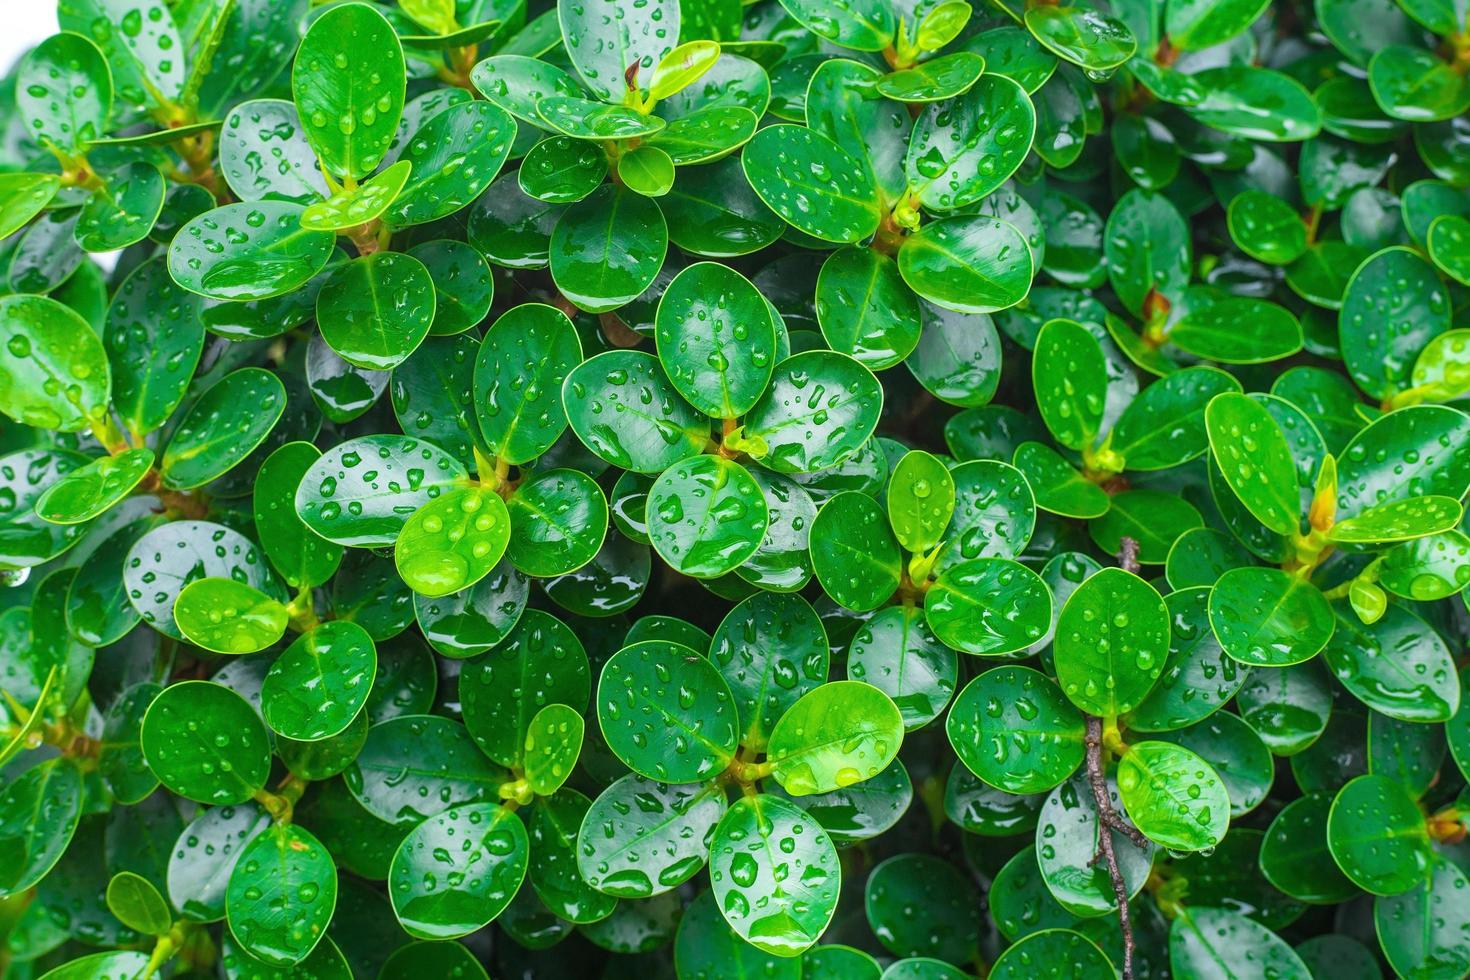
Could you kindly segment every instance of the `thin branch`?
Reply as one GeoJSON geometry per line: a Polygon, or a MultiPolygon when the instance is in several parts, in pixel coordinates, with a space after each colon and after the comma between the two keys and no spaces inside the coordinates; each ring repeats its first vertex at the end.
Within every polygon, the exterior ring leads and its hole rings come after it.
{"type": "MultiPolygon", "coordinates": [[[[1086,749],[1086,769],[1097,812],[1098,824],[1098,848],[1091,861],[1094,866],[1100,860],[1105,860],[1117,902],[1124,949],[1122,980],[1133,980],[1133,954],[1135,946],[1130,917],[1128,890],[1118,863],[1112,837],[1113,830],[1121,833],[1141,849],[1148,848],[1148,841],[1137,828],[1125,822],[1113,806],[1106,779],[1103,760],[1103,727],[1101,718],[1089,715],[1086,719],[1085,745],[1086,749]]],[[[1131,540],[1124,538],[1125,552],[1131,540]]]]}
{"type": "Polygon", "coordinates": [[[1139,560],[1139,544],[1137,540],[1131,537],[1123,536],[1120,541],[1120,549],[1118,557],[1118,565],[1124,570],[1136,575],[1140,573],[1141,567],[1139,560]]]}

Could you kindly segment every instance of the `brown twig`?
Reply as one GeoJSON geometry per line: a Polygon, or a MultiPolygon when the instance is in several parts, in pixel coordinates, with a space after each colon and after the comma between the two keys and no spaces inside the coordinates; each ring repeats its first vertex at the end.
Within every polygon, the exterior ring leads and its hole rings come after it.
{"type": "Polygon", "coordinates": [[[1126,571],[1136,575],[1140,573],[1141,567],[1139,560],[1139,543],[1133,537],[1123,536],[1120,541],[1120,549],[1118,557],[1118,566],[1126,571]]]}
{"type": "Polygon", "coordinates": [[[1133,980],[1133,955],[1135,944],[1131,926],[1127,888],[1117,860],[1112,837],[1113,830],[1122,833],[1139,848],[1146,849],[1149,844],[1140,831],[1125,822],[1112,804],[1104,770],[1102,720],[1090,715],[1086,717],[1085,745],[1086,749],[1086,771],[1097,811],[1098,823],[1098,848],[1090,863],[1094,866],[1100,860],[1105,860],[1117,903],[1123,943],[1122,980],[1133,980]]]}

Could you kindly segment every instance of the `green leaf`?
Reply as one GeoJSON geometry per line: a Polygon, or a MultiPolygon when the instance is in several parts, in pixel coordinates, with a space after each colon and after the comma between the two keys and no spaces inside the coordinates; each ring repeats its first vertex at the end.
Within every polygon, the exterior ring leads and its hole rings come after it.
{"type": "Polygon", "coordinates": [[[165,201],[165,184],[163,176],[154,165],[135,161],[123,169],[108,174],[104,184],[95,191],[81,210],[74,233],[78,244],[85,250],[91,252],[115,251],[137,243],[147,237],[157,221],[165,201]]]}
{"type": "MultiPolygon", "coordinates": [[[[1242,251],[1254,258],[1275,265],[1286,265],[1298,258],[1307,248],[1306,226],[1301,217],[1288,203],[1263,191],[1247,190],[1230,199],[1227,210],[1227,220],[1231,238],[1242,251]]],[[[1219,7],[1229,4],[1215,4],[1219,7]]]]}
{"type": "Polygon", "coordinates": [[[1240,34],[1262,14],[1268,5],[1260,0],[1169,0],[1164,27],[1171,43],[1183,51],[1197,51],[1221,44],[1240,34]]]}
{"type": "Polygon", "coordinates": [[[1355,516],[1366,509],[1393,500],[1434,495],[1461,498],[1470,484],[1470,419],[1461,412],[1444,406],[1411,406],[1381,416],[1354,436],[1340,455],[1338,469],[1337,520],[1344,520],[1355,516]]]}
{"type": "Polygon", "coordinates": [[[262,683],[260,695],[262,713],[267,724],[278,734],[298,741],[316,741],[332,737],[346,730],[367,702],[378,666],[373,640],[361,626],[347,621],[328,622],[301,635],[273,662],[262,683]]]}
{"type": "Polygon", "coordinates": [[[1042,510],[1068,517],[1083,518],[1097,518],[1107,513],[1111,505],[1109,496],[1096,484],[1088,480],[1054,449],[1040,442],[1026,441],[1016,448],[1014,458],[1015,467],[1024,474],[1035,495],[1036,506],[1042,510]]]}
{"type": "Polygon", "coordinates": [[[639,351],[608,351],[580,363],[565,376],[561,395],[570,427],[585,446],[614,466],[639,472],[657,473],[702,451],[709,441],[708,420],[685,402],[663,373],[655,356],[639,351]]]}
{"type": "Polygon", "coordinates": [[[1380,713],[1403,721],[1422,723],[1446,721],[1455,713],[1461,694],[1452,659],[1444,641],[1428,624],[1398,604],[1390,604],[1382,617],[1370,625],[1355,621],[1356,617],[1337,616],[1337,626],[1322,653],[1328,665],[1349,692],[1380,713]],[[1385,649],[1394,651],[1393,656],[1383,656],[1385,649]]]}
{"type": "MultiPolygon", "coordinates": [[[[910,68],[893,71],[878,80],[876,90],[887,98],[904,103],[937,102],[955,98],[967,92],[982,76],[985,66],[984,58],[971,51],[956,51],[916,65],[910,68]]],[[[960,4],[948,4],[956,8],[960,4]]]]}
{"type": "Polygon", "coordinates": [[[690,404],[713,418],[736,418],[748,412],[766,389],[777,359],[775,314],[755,286],[733,269],[713,262],[699,262],[682,269],[666,287],[659,301],[654,323],[659,359],[672,385],[690,404]]]}
{"type": "MultiPolygon", "coordinates": [[[[849,643],[847,669],[849,678],[871,684],[889,697],[899,709],[906,730],[911,731],[925,726],[941,714],[953,695],[958,671],[958,658],[955,652],[941,643],[924,622],[921,609],[900,605],[882,609],[862,626],[849,643]]],[[[830,828],[836,833],[848,825],[840,823],[830,828]]]]}
{"type": "Polygon", "coordinates": [[[161,427],[183,400],[204,347],[203,298],[180,287],[169,275],[165,260],[158,256],[140,265],[120,284],[107,310],[103,339],[112,378],[112,405],[128,432],[138,437],[161,427]]]}
{"type": "Polygon", "coordinates": [[[928,624],[938,638],[953,649],[974,655],[996,655],[1012,653],[1024,649],[1042,638],[1051,622],[1053,607],[1052,596],[1044,581],[1034,572],[1017,562],[1000,558],[980,558],[949,565],[932,584],[925,596],[925,614],[928,624]]]}
{"type": "Polygon", "coordinates": [[[174,431],[160,462],[163,484],[170,489],[185,490],[200,487],[224,474],[246,459],[269,435],[286,408],[286,392],[279,379],[266,369],[243,368],[225,376],[203,393],[191,406],[174,431]],[[236,422],[232,409],[247,404],[253,409],[242,421],[236,422]]]}
{"type": "Polygon", "coordinates": [[[1445,496],[1426,496],[1393,501],[1370,508],[1357,516],[1335,524],[1329,529],[1328,538],[1332,542],[1355,544],[1374,544],[1408,540],[1453,530],[1460,522],[1463,512],[1458,501],[1445,496]]]}
{"type": "Polygon", "coordinates": [[[1459,215],[1440,215],[1430,225],[1427,241],[1428,252],[1436,267],[1462,285],[1470,285],[1470,221],[1459,215]]]}
{"type": "Polygon", "coordinates": [[[886,369],[907,357],[919,340],[921,323],[920,302],[902,280],[898,266],[892,259],[872,249],[853,246],[836,251],[824,262],[817,280],[816,312],[824,336],[832,349],[853,357],[874,371],[886,369]]]}
{"type": "Polygon", "coordinates": [[[903,737],[903,720],[897,707],[887,695],[872,685],[856,681],[830,681],[808,692],[783,714],[772,732],[766,752],[776,780],[787,793],[795,797],[831,792],[877,776],[896,756],[903,737]]]}
{"type": "Polygon", "coordinates": [[[395,229],[432,222],[455,213],[475,199],[494,181],[509,155],[516,133],[516,124],[507,112],[490,102],[476,101],[459,103],[430,116],[409,139],[399,164],[411,164],[411,174],[384,216],[384,221],[395,229]]]}
{"type": "Polygon", "coordinates": [[[1301,510],[1295,467],[1287,440],[1276,421],[1259,402],[1237,393],[1227,392],[1214,397],[1207,406],[1205,416],[1210,445],[1226,483],[1255,518],[1278,534],[1291,535],[1298,532],[1301,510]]]}
{"type": "Polygon", "coordinates": [[[1091,940],[1080,933],[1065,929],[1047,929],[1032,934],[1005,950],[993,964],[988,975],[996,980],[1017,980],[1040,977],[1073,978],[1080,980],[1105,980],[1116,975],[1114,966],[1101,949],[1091,940]]]}
{"type": "Polygon", "coordinates": [[[626,899],[642,899],[667,892],[699,871],[709,859],[707,841],[727,808],[723,792],[715,782],[675,785],[651,781],[635,773],[617,780],[596,798],[581,825],[576,853],[579,871],[589,885],[604,893],[626,899]]]}
{"type": "Polygon", "coordinates": [[[902,574],[902,555],[884,510],[871,496],[855,491],[846,491],[835,495],[819,509],[811,526],[811,565],[824,590],[835,602],[859,612],[875,609],[887,601],[899,587],[902,574]]]}
{"type": "Polygon", "coordinates": [[[21,229],[45,209],[60,189],[60,179],[53,174],[22,173],[8,173],[0,176],[0,236],[8,237],[21,229]]]}
{"type": "Polygon", "coordinates": [[[998,386],[1000,374],[1000,339],[990,318],[982,314],[965,314],[943,309],[921,300],[920,313],[923,326],[916,346],[905,360],[906,367],[926,390],[941,401],[966,408],[981,406],[989,402],[998,386]]]}
{"type": "Polygon", "coordinates": [[[967,962],[975,957],[979,938],[975,912],[979,898],[971,884],[955,867],[930,854],[899,854],[881,863],[869,876],[863,900],[869,926],[889,951],[905,958],[899,962],[914,963],[916,953],[931,952],[943,960],[933,959],[928,963],[967,962]],[[919,906],[927,910],[923,920],[910,912],[919,906]]]}
{"type": "Polygon", "coordinates": [[[1380,775],[1358,776],[1345,785],[1333,801],[1327,824],[1327,841],[1333,857],[1340,869],[1354,884],[1376,895],[1395,895],[1407,891],[1424,878],[1434,860],[1423,815],[1408,792],[1396,781],[1380,775]]]}
{"type": "Polygon", "coordinates": [[[407,254],[390,252],[376,252],[342,265],[326,282],[317,296],[316,315],[325,342],[348,363],[370,370],[388,370],[403,362],[427,335],[434,318],[436,298],[433,281],[423,263],[407,254]]]}
{"type": "Polygon", "coordinates": [[[746,178],[765,204],[789,224],[807,234],[830,242],[853,243],[866,239],[878,228],[881,208],[878,192],[862,165],[847,150],[819,132],[795,125],[773,125],[760,130],[746,145],[741,156],[746,178]]]}
{"type": "Polygon", "coordinates": [[[1418,47],[1401,44],[1390,44],[1377,51],[1368,65],[1368,81],[1375,100],[1387,115],[1396,119],[1419,123],[1448,119],[1463,113],[1470,104],[1470,86],[1454,68],[1431,52],[1418,47]]]}
{"type": "Polygon", "coordinates": [[[172,914],[164,898],[150,880],[130,871],[123,871],[114,875],[107,885],[106,900],[108,909],[127,927],[148,935],[162,936],[170,930],[173,923],[172,914]]]}
{"type": "Polygon", "coordinates": [[[490,572],[504,554],[510,535],[510,517],[504,501],[496,491],[483,487],[460,487],[433,498],[414,511],[399,532],[394,555],[399,574],[415,592],[432,598],[468,589],[490,572]]]}
{"type": "Polygon", "coordinates": [[[247,700],[228,688],[210,681],[186,681],[167,686],[151,703],[141,725],[141,743],[146,763],[167,789],[180,796],[211,805],[242,804],[264,787],[270,771],[270,744],[264,725],[247,700]]]}
{"type": "Polygon", "coordinates": [[[1204,88],[1203,99],[1187,108],[1187,112],[1200,122],[1234,136],[1266,142],[1291,142],[1312,139],[1321,129],[1321,111],[1303,86],[1290,76],[1267,68],[1231,65],[1209,68],[1191,75],[1192,79],[1204,88]]]}
{"type": "Polygon", "coordinates": [[[595,0],[588,4],[558,9],[558,16],[568,56],[584,82],[598,97],[608,102],[621,103],[629,89],[647,88],[655,69],[675,48],[679,39],[680,5],[664,0],[657,0],[639,8],[627,9],[611,0],[595,0]]]}
{"type": "Polygon", "coordinates": [[[1145,741],[1131,745],[1119,760],[1117,774],[1119,795],[1131,819],[1145,835],[1157,843],[1176,851],[1196,851],[1214,847],[1224,838],[1228,826],[1230,806],[1225,784],[1207,762],[1188,749],[1164,741],[1145,741]]]}
{"type": "Polygon", "coordinates": [[[291,94],[305,126],[305,135],[326,169],[339,179],[360,179],[373,171],[386,155],[402,114],[405,98],[404,59],[399,40],[384,16],[371,6],[349,4],[329,10],[313,22],[296,54],[291,77],[291,94]]]}
{"type": "Polygon", "coordinates": [[[1398,596],[1418,601],[1432,601],[1461,592],[1470,579],[1470,538],[1458,531],[1450,531],[1405,542],[1386,551],[1377,569],[1378,583],[1384,589],[1398,596]]]}
{"type": "Polygon", "coordinates": [[[205,212],[186,223],[173,238],[168,251],[168,272],[181,287],[210,299],[234,301],[262,300],[290,293],[301,288],[328,264],[336,238],[329,232],[305,230],[301,225],[302,205],[283,201],[264,200],[231,204],[205,212]]]}
{"type": "Polygon", "coordinates": [[[745,940],[760,949],[782,956],[795,956],[815,943],[825,930],[836,909],[841,878],[837,852],[829,836],[798,807],[768,793],[742,797],[729,808],[716,827],[711,842],[711,888],[728,925],[745,940]]]}
{"type": "Polygon", "coordinates": [[[105,415],[111,387],[110,368],[99,337],[81,316],[49,296],[14,295],[0,298],[0,335],[5,353],[0,361],[0,412],[17,422],[39,428],[77,431],[105,415]]]}
{"type": "Polygon", "coordinates": [[[646,197],[612,185],[605,185],[586,198],[569,207],[557,223],[551,238],[549,256],[553,280],[564,295],[580,309],[599,314],[618,308],[639,296],[652,282],[663,263],[668,238],[667,223],[657,205],[646,197]]]}
{"type": "Polygon", "coordinates": [[[1089,71],[1107,72],[1130,60],[1139,45],[1126,22],[1086,7],[1041,6],[1026,9],[1025,24],[1041,45],[1059,57],[1089,71]]]}
{"type": "Polygon", "coordinates": [[[1229,298],[1192,307],[1175,322],[1168,335],[1168,340],[1178,347],[1199,357],[1229,364],[1256,364],[1281,359],[1300,350],[1303,342],[1301,325],[1287,310],[1278,305],[1248,298],[1229,298]]]}
{"type": "Polygon", "coordinates": [[[311,832],[292,824],[275,824],[244,846],[229,880],[225,901],[230,934],[252,957],[278,967],[288,967],[304,961],[325,935],[338,899],[338,876],[332,857],[311,832]]]}
{"type": "Polygon", "coordinates": [[[648,492],[648,535],[657,552],[674,570],[696,578],[714,578],[734,570],[755,552],[764,537],[769,518],[761,488],[743,466],[718,456],[702,455],[678,462],[663,473],[648,492]]]}
{"type": "Polygon", "coordinates": [[[187,584],[178,594],[172,613],[179,630],[191,643],[214,652],[232,654],[254,653],[271,646],[285,634],[290,612],[284,604],[250,585],[227,578],[203,578],[187,584]]]}
{"type": "Polygon", "coordinates": [[[955,485],[956,505],[938,567],[942,569],[954,562],[986,557],[1017,558],[1026,550],[1036,523],[1034,498],[1026,477],[1017,468],[996,460],[975,460],[955,466],[950,472],[955,485]]]}
{"type": "Polygon", "coordinates": [[[231,190],[242,201],[277,200],[308,206],[328,198],[331,193],[318,167],[315,153],[305,137],[305,128],[294,104],[281,99],[257,99],[240,103],[227,114],[219,134],[220,169],[231,190]],[[260,168],[257,163],[266,156],[277,162],[273,168],[260,168]]]}
{"type": "Polygon", "coordinates": [[[530,576],[550,577],[574,572],[591,561],[603,544],[608,527],[608,505],[602,490],[590,477],[576,470],[556,469],[532,476],[520,484],[506,501],[512,527],[505,555],[515,567],[530,576]]]}
{"type": "Polygon", "coordinates": [[[1031,145],[1036,128],[1036,113],[1023,87],[1003,75],[986,74],[965,93],[949,101],[929,106],[916,122],[904,164],[909,190],[925,207],[940,211],[951,211],[975,203],[995,191],[1018,170],[1031,145]]]}
{"type": "Polygon", "coordinates": [[[1207,367],[1191,367],[1177,371],[1150,384],[1124,409],[1107,441],[1107,448],[1119,454],[1129,471],[1151,471],[1173,468],[1201,455],[1208,446],[1205,411],[1213,396],[1226,392],[1239,392],[1239,382],[1225,372],[1207,367]]]}
{"type": "Polygon", "coordinates": [[[1098,339],[1082,325],[1070,320],[1053,320],[1045,324],[1037,337],[1032,365],[1032,378],[1038,409],[1047,427],[1059,443],[1073,450],[1090,449],[1100,430],[1106,403],[1108,382],[1106,360],[1098,339]]]}
{"type": "Polygon", "coordinates": [[[526,736],[525,763],[526,778],[532,791],[539,796],[548,797],[557,792],[571,774],[581,750],[584,727],[582,716],[575,710],[563,704],[549,704],[535,714],[526,736]]]}
{"type": "Polygon", "coordinates": [[[631,769],[651,779],[673,782],[692,782],[707,779],[726,768],[738,748],[736,707],[726,683],[709,661],[681,644],[653,639],[623,648],[604,666],[598,686],[597,699],[599,725],[610,749],[631,769]]]}
{"type": "Polygon", "coordinates": [[[86,465],[70,471],[48,487],[35,502],[35,511],[42,519],[55,524],[73,525],[87,522],[113,507],[132,491],[147,474],[153,463],[153,451],[143,448],[126,450],[117,455],[101,457],[86,465]]]}
{"type": "Polygon", "coordinates": [[[831,351],[811,350],[789,357],[777,364],[769,387],[745,417],[745,437],[763,441],[767,450],[759,458],[761,465],[781,473],[805,473],[832,468],[855,454],[874,432],[882,407],[882,389],[871,372],[853,359],[831,351]]]}
{"type": "Polygon", "coordinates": [[[1448,975],[1470,966],[1470,948],[1465,939],[1466,928],[1470,928],[1464,905],[1454,900],[1467,886],[1466,874],[1452,860],[1435,859],[1429,870],[1406,892],[1392,897],[1375,899],[1374,918],[1383,952],[1393,970],[1403,975],[1444,973],[1448,975]]]}
{"type": "Polygon", "coordinates": [[[1192,257],[1191,238],[1187,224],[1167,197],[1132,189],[1122,196],[1108,216],[1104,237],[1108,277],[1118,298],[1131,313],[1142,316],[1149,293],[1155,292],[1172,301],[1180,295],[1189,282],[1192,257]]]}
{"type": "Polygon", "coordinates": [[[1026,298],[1034,272],[1034,259],[1024,235],[1010,222],[982,216],[946,218],[926,223],[906,240],[898,255],[899,268],[905,282],[920,296],[941,307],[961,313],[989,313],[1015,306],[1026,298]]]}
{"type": "Polygon", "coordinates": [[[955,483],[946,467],[938,458],[922,451],[914,451],[904,454],[894,468],[887,488],[887,512],[896,538],[904,549],[916,555],[926,554],[938,545],[955,511],[955,483]]]}
{"type": "Polygon", "coordinates": [[[947,718],[946,732],[952,747],[966,767],[991,786],[1015,794],[1046,792],[1066,780],[1081,764],[1084,753],[1084,720],[1052,680],[1030,667],[996,667],[976,677],[962,690],[947,718]]]}
{"type": "Polygon", "coordinates": [[[1144,700],[1163,670],[1169,650],[1169,616],[1163,600],[1149,584],[1122,569],[1106,568],[1088,578],[1067,598],[1057,620],[1053,651],[1054,664],[1063,693],[1082,711],[1107,718],[1127,713],[1144,700]]]}
{"type": "Polygon", "coordinates": [[[618,161],[618,179],[623,185],[637,193],[647,197],[661,197],[669,192],[674,182],[674,161],[667,152],[655,145],[642,145],[622,155],[618,161]]]}
{"type": "Polygon", "coordinates": [[[1217,975],[1223,966],[1235,973],[1238,964],[1247,964],[1262,975],[1301,978],[1312,976],[1296,952],[1271,930],[1240,913],[1222,908],[1198,908],[1190,907],[1171,923],[1168,938],[1169,963],[1175,976],[1185,977],[1217,975]]]}
{"type": "Polygon", "coordinates": [[[83,783],[79,767],[70,759],[54,758],[34,766],[9,779],[0,793],[0,848],[8,857],[0,871],[0,893],[8,898],[25,892],[48,875],[71,843],[83,808],[83,783]]]}
{"type": "Polygon", "coordinates": [[[15,103],[18,113],[41,144],[66,153],[74,153],[107,134],[113,99],[113,79],[106,61],[98,47],[81,34],[64,32],[46,38],[23,59],[16,73],[15,103]]]}
{"type": "Polygon", "coordinates": [[[294,498],[298,515],[310,530],[331,542],[355,548],[393,545],[411,513],[462,484],[467,476],[460,462],[430,444],[407,437],[376,435],[349,440],[322,455],[302,477],[294,498]]]}
{"type": "Polygon", "coordinates": [[[1334,621],[1330,607],[1320,591],[1308,581],[1277,569],[1252,566],[1232,569],[1224,573],[1215,584],[1209,596],[1209,620],[1225,653],[1236,661],[1252,666],[1285,667],[1312,659],[1334,635],[1334,621]]]}
{"type": "Polygon", "coordinates": [[[445,811],[415,827],[401,843],[394,856],[389,877],[393,910],[403,928],[416,938],[437,940],[456,939],[484,927],[504,910],[524,880],[529,859],[529,844],[524,826],[517,814],[494,803],[468,803],[445,811]]]}
{"type": "Polygon", "coordinates": [[[410,161],[400,160],[353,189],[339,191],[326,200],[310,204],[301,214],[302,227],[309,230],[335,232],[361,226],[377,219],[400,194],[408,180],[412,167],[410,161]]]}
{"type": "Polygon", "coordinates": [[[566,427],[566,414],[562,404],[563,381],[582,360],[582,347],[571,323],[560,310],[540,304],[521,304],[499,317],[487,332],[475,362],[474,383],[476,418],[490,451],[512,465],[524,464],[547,452],[566,427]]]}
{"type": "Polygon", "coordinates": [[[290,442],[276,449],[262,464],[256,476],[253,501],[254,528],[267,557],[289,585],[295,588],[320,586],[331,579],[342,561],[343,548],[312,534],[298,515],[294,504],[296,492],[303,478],[322,454],[311,444],[304,442],[290,442]]]}

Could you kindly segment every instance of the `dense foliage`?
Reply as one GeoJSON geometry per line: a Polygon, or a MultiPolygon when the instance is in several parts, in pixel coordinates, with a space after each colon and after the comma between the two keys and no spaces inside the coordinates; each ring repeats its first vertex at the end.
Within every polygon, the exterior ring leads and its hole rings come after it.
{"type": "Polygon", "coordinates": [[[958,978],[1462,978],[1470,971],[1470,703],[1463,702],[1470,551],[1462,510],[1470,464],[1470,26],[1463,0],[1117,0],[1093,8],[1027,0],[600,0],[60,0],[60,31],[28,53],[4,84],[0,201],[0,972],[6,979],[572,977],[954,980],[958,978]]]}

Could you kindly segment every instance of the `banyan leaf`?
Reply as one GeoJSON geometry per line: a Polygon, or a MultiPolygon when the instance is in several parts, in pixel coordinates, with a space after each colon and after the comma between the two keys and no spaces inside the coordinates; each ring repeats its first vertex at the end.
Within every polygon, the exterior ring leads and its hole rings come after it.
{"type": "Polygon", "coordinates": [[[1000,655],[1026,648],[1044,636],[1051,621],[1054,601],[1046,583],[1027,567],[1009,559],[981,558],[949,565],[930,586],[925,598],[925,619],[937,637],[947,645],[962,652],[979,655],[1000,655]]]}
{"type": "Polygon", "coordinates": [[[597,690],[597,710],[602,732],[613,752],[633,770],[651,779],[675,782],[690,782],[706,779],[721,771],[733,759],[737,744],[736,706],[726,683],[709,661],[678,643],[649,639],[625,648],[605,664],[597,690]],[[666,744],[662,734],[673,729],[672,744],[666,744]],[[677,683],[677,698],[670,700],[671,683],[677,683]]]}
{"type": "Polygon", "coordinates": [[[1295,465],[1285,436],[1277,422],[1260,403],[1238,393],[1227,392],[1214,397],[1206,407],[1205,420],[1211,449],[1227,484],[1254,517],[1273,531],[1284,535],[1297,534],[1301,513],[1295,465]]]}
{"type": "Polygon", "coordinates": [[[946,733],[962,763],[986,783],[1011,793],[1046,792],[1067,779],[1083,761],[1084,718],[1063,695],[1057,684],[1029,667],[996,667],[974,678],[959,695],[947,718],[946,733]]]}
{"type": "Polygon", "coordinates": [[[304,134],[326,169],[339,179],[360,179],[373,171],[385,155],[394,136],[405,101],[404,60],[401,45],[387,20],[373,8],[352,4],[328,11],[312,23],[295,58],[291,79],[292,96],[304,126],[304,134]]]}
{"type": "Polygon", "coordinates": [[[857,681],[830,681],[806,693],[785,712],[772,731],[766,752],[775,780],[794,798],[837,790],[877,776],[896,756],[903,736],[903,718],[894,702],[875,686],[857,681]]]}
{"type": "Polygon", "coordinates": [[[1024,235],[1015,225],[1003,220],[977,216],[946,218],[926,223],[906,240],[899,252],[899,268],[905,282],[920,296],[938,306],[961,313],[989,313],[1015,306],[1026,298],[1034,271],[1034,258],[1024,235]]]}
{"type": "Polygon", "coordinates": [[[16,86],[16,106],[28,129],[42,143],[63,152],[76,152],[105,135],[108,129],[114,91],[112,74],[102,53],[92,41],[78,33],[64,32],[48,37],[26,56],[19,68],[16,86]]]}
{"type": "Polygon", "coordinates": [[[985,75],[961,96],[929,107],[917,120],[904,165],[910,193],[924,206],[937,211],[952,211],[980,200],[1000,187],[1017,170],[1030,147],[1036,128],[1036,112],[1023,88],[1004,75],[985,75]]]}
{"type": "Polygon", "coordinates": [[[757,948],[784,956],[795,956],[816,942],[835,913],[840,882],[836,849],[827,833],[811,823],[803,809],[767,793],[740,798],[722,817],[711,840],[712,890],[729,927],[757,948]]]}
{"type": "Polygon", "coordinates": [[[902,554],[885,513],[873,498],[857,491],[847,491],[835,495],[820,508],[812,525],[810,543],[812,568],[828,595],[845,607],[859,611],[875,609],[889,599],[899,587],[902,574],[902,554]]]}
{"type": "Polygon", "coordinates": [[[641,195],[614,185],[605,185],[586,198],[570,206],[557,223],[550,240],[549,254],[552,276],[561,292],[582,310],[600,313],[622,306],[642,293],[652,282],[662,264],[668,241],[668,231],[664,216],[655,203],[641,195]]]}
{"type": "Polygon", "coordinates": [[[111,393],[110,367],[100,339],[83,317],[54,299],[45,296],[15,295],[0,299],[0,334],[4,339],[0,378],[0,412],[25,425],[69,431],[79,431],[103,416],[111,393]]]}
{"type": "Polygon", "coordinates": [[[1085,580],[1065,601],[1056,624],[1053,658],[1062,692],[1080,709],[1091,714],[1108,717],[1126,713],[1144,700],[1163,670],[1170,644],[1169,614],[1163,600],[1149,584],[1122,569],[1104,569],[1085,580]]]}
{"type": "Polygon", "coordinates": [[[686,266],[665,288],[654,320],[659,359],[671,383],[688,402],[712,418],[737,418],[749,411],[766,388],[777,360],[775,315],[754,285],[733,269],[708,261],[686,266]]]}
{"type": "Polygon", "coordinates": [[[861,165],[846,149],[814,130],[792,125],[776,125],[760,130],[742,150],[743,170],[753,189],[768,206],[792,226],[816,238],[836,242],[855,242],[868,237],[876,230],[881,215],[878,191],[861,165]]]}
{"type": "Polygon", "coordinates": [[[763,441],[766,450],[758,457],[762,465],[781,473],[805,473],[829,468],[852,456],[872,435],[882,409],[882,389],[871,372],[852,358],[830,351],[813,350],[791,356],[776,365],[770,385],[745,417],[745,437],[763,441]]]}

